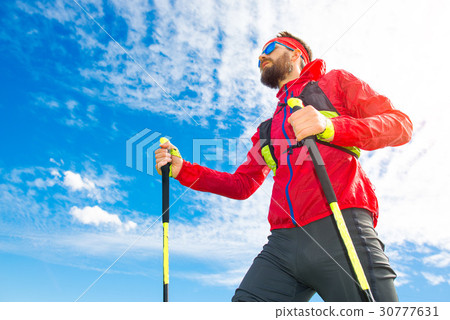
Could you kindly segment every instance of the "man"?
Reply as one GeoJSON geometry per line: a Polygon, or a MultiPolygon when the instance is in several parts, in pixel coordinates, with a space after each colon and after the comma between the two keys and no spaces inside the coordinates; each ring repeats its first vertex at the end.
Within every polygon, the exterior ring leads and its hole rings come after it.
{"type": "Polygon", "coordinates": [[[376,301],[398,301],[393,281],[396,277],[384,252],[384,246],[374,230],[378,216],[378,205],[373,187],[358,161],[359,149],[372,150],[389,146],[398,146],[408,142],[412,134],[412,123],[404,113],[394,109],[389,99],[375,92],[366,84],[348,72],[339,69],[325,73],[325,63],[321,60],[311,61],[312,52],[305,42],[287,32],[282,32],[265,44],[258,61],[261,74],[261,82],[271,88],[278,88],[277,97],[279,101],[272,118],[262,123],[252,138],[253,146],[247,156],[247,161],[238,168],[234,174],[220,172],[185,161],[176,153],[167,151],[177,149],[168,142],[155,152],[158,173],[163,165],[171,163],[172,176],[182,184],[196,190],[210,192],[236,199],[246,199],[261,185],[271,169],[274,173],[274,182],[269,213],[271,232],[267,243],[254,261],[235,293],[232,301],[309,301],[316,291],[325,301],[366,301],[355,275],[312,164],[305,147],[298,147],[296,142],[315,135],[348,229],[373,295],[376,301]],[[306,107],[295,112],[287,105],[288,99],[293,97],[301,99],[306,107]]]}

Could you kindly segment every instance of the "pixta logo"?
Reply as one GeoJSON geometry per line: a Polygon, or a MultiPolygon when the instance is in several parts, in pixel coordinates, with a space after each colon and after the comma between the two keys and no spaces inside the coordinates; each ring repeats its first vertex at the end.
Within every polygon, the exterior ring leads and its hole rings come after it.
{"type": "MultiPolygon", "coordinates": [[[[260,140],[258,144],[253,145],[251,139],[202,139],[192,139],[192,152],[193,162],[202,165],[206,165],[216,162],[233,166],[241,164],[246,165],[267,165],[261,153],[260,146],[265,140],[260,140]]],[[[159,139],[164,136],[161,133],[152,131],[149,129],[144,129],[126,141],[126,165],[139,171],[147,174],[153,176],[155,171],[155,160],[154,153],[160,146],[159,139]]],[[[279,158],[277,158],[278,165],[287,165],[288,161],[292,165],[302,165],[304,161],[311,161],[307,148],[304,146],[290,150],[290,146],[296,146],[297,141],[293,140],[279,139],[271,139],[271,145],[279,150],[279,158]]],[[[172,137],[165,136],[169,141],[172,137]]]]}
{"type": "MultiPolygon", "coordinates": [[[[134,167],[137,170],[141,172],[145,172],[149,175],[153,175],[155,167],[154,158],[154,151],[160,147],[159,137],[162,137],[162,134],[158,132],[153,132],[149,129],[144,129],[126,141],[126,166],[132,168],[134,167]]],[[[165,137],[170,140],[172,138],[167,136],[165,137]]]]}

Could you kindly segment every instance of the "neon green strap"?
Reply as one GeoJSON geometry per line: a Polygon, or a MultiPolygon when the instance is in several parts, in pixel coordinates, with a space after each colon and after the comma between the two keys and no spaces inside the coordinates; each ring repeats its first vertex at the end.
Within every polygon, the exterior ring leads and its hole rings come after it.
{"type": "Polygon", "coordinates": [[[173,156],[176,156],[181,158],[181,155],[178,149],[176,148],[172,148],[174,149],[169,149],[169,153],[173,156]]]}
{"type": "Polygon", "coordinates": [[[319,140],[323,140],[326,141],[333,137],[335,132],[333,123],[332,122],[328,117],[326,120],[326,127],[324,131],[321,133],[316,135],[319,140]]]}
{"type": "Polygon", "coordinates": [[[265,161],[268,166],[273,172],[274,176],[276,175],[276,170],[277,168],[275,160],[274,160],[270,151],[269,145],[265,145],[261,150],[261,153],[265,161]]]}

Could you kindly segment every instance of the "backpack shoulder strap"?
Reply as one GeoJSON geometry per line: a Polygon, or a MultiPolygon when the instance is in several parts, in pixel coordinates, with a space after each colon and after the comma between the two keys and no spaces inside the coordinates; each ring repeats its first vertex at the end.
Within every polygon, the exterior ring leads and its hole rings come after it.
{"type": "MultiPolygon", "coordinates": [[[[337,117],[340,115],[336,109],[323,91],[319,86],[317,81],[310,81],[305,87],[301,93],[299,97],[305,105],[310,105],[314,106],[317,110],[328,118],[332,118],[337,117]]],[[[361,153],[360,149],[354,146],[344,147],[339,146],[319,140],[316,141],[320,143],[348,153],[354,156],[358,159],[361,153]]]]}
{"type": "Polygon", "coordinates": [[[300,94],[299,98],[303,101],[304,105],[311,105],[315,107],[318,111],[334,113],[336,117],[340,115],[323,91],[319,86],[317,81],[310,81],[305,87],[300,94]]]}

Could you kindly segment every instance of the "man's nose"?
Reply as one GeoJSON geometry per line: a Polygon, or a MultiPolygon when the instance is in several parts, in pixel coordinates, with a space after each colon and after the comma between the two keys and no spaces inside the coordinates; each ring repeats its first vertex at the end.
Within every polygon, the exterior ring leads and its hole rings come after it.
{"type": "Polygon", "coordinates": [[[263,53],[259,56],[259,60],[260,64],[264,61],[268,59],[268,55],[264,53],[263,53]]]}

